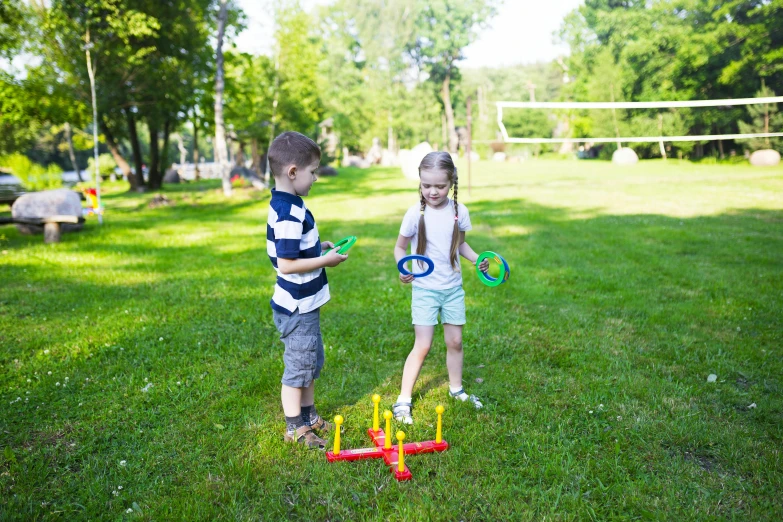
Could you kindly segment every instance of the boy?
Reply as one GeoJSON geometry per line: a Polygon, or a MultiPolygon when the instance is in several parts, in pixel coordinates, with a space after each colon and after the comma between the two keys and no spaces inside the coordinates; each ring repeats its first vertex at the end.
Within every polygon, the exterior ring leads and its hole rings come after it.
{"type": "Polygon", "coordinates": [[[267,253],[277,272],[277,279],[271,303],[275,325],[285,346],[281,398],[286,421],[285,441],[303,444],[310,448],[326,449],[326,442],[313,431],[325,432],[333,427],[317,414],[314,404],[314,386],[324,362],[324,351],[320,328],[320,309],[330,298],[325,267],[334,267],[346,260],[348,256],[339,254],[334,250],[322,257],[322,249],[334,247],[330,241],[321,243],[313,215],[305,206],[302,197],[307,195],[317,178],[315,171],[319,166],[321,154],[315,142],[298,132],[284,132],[273,140],[268,153],[269,164],[275,179],[275,187],[272,191],[267,227],[267,253]]]}

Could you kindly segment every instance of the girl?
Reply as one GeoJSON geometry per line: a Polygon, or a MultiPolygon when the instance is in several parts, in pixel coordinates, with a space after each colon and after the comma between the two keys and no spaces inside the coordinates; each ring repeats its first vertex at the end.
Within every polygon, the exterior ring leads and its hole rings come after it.
{"type": "MultiPolygon", "coordinates": [[[[403,283],[413,283],[411,309],[416,341],[404,365],[400,394],[392,409],[396,420],[412,425],[412,391],[423,363],[430,349],[439,314],[442,321],[447,349],[446,358],[451,396],[462,401],[470,400],[478,409],[483,405],[477,397],[465,393],[462,386],[463,351],[462,346],[462,328],[466,321],[464,295],[459,259],[459,254],[474,264],[479,257],[465,241],[465,231],[472,229],[467,207],[457,202],[458,184],[457,170],[447,152],[433,152],[426,155],[419,166],[420,185],[419,189],[420,203],[411,207],[405,214],[394,251],[396,262],[406,255],[407,246],[412,243],[411,253],[429,257],[434,262],[434,271],[428,276],[416,279],[411,275],[399,275],[403,283]],[[448,199],[448,193],[453,186],[453,199],[448,199]]],[[[486,259],[479,268],[486,270],[490,264],[486,259]]]]}

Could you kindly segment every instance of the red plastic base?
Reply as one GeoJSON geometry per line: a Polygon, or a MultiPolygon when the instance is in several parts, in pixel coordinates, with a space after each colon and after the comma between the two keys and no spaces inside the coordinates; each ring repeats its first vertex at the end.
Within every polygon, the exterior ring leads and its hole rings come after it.
{"type": "MultiPolygon", "coordinates": [[[[390,449],[384,449],[386,436],[382,428],[377,431],[368,428],[368,433],[375,446],[371,448],[340,450],[339,455],[331,451],[326,451],[327,462],[344,461],[352,461],[376,458],[383,458],[384,462],[389,466],[395,478],[399,481],[411,480],[412,474],[406,465],[401,473],[398,469],[399,450],[397,445],[392,444],[390,449]]],[[[449,444],[445,440],[439,443],[432,441],[412,442],[403,445],[403,451],[405,455],[424,453],[441,452],[449,449],[449,444]]]]}

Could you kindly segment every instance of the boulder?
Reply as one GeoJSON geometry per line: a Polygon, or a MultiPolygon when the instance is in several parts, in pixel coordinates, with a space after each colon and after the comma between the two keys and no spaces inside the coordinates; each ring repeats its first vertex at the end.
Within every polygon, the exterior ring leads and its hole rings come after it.
{"type": "Polygon", "coordinates": [[[371,165],[369,161],[359,156],[355,155],[349,155],[343,157],[341,164],[342,167],[355,167],[364,169],[370,167],[371,165]]]}
{"type": "Polygon", "coordinates": [[[761,149],[763,150],[758,150],[752,153],[749,159],[752,166],[777,166],[780,162],[780,154],[776,150],[768,149],[761,149]]]}
{"type": "Polygon", "coordinates": [[[338,174],[338,170],[333,167],[327,165],[323,165],[318,168],[317,173],[320,176],[337,176],[338,174]]]}
{"type": "Polygon", "coordinates": [[[153,209],[162,207],[175,205],[175,202],[171,200],[164,195],[159,193],[149,201],[148,206],[149,208],[153,209]]]}
{"type": "Polygon", "coordinates": [[[493,153],[500,152],[505,152],[506,144],[502,141],[498,140],[490,143],[490,149],[491,149],[493,153]]]}
{"type": "Polygon", "coordinates": [[[615,151],[612,156],[612,163],[619,165],[632,165],[637,163],[639,159],[637,155],[633,149],[626,147],[624,147],[615,151]]]}
{"type": "MultiPolygon", "coordinates": [[[[24,194],[17,199],[12,206],[11,210],[13,219],[43,219],[53,216],[72,216],[78,219],[82,217],[82,209],[80,193],[66,189],[56,189],[24,194]]],[[[16,224],[17,229],[24,234],[42,233],[44,229],[43,225],[16,224]]],[[[82,230],[83,224],[64,224],[60,227],[62,231],[82,230]]]]}
{"type": "Polygon", "coordinates": [[[176,184],[181,182],[180,176],[177,170],[172,168],[173,169],[167,169],[163,177],[163,183],[169,183],[176,184]]]}
{"type": "Polygon", "coordinates": [[[259,190],[262,190],[266,188],[264,182],[258,175],[255,171],[245,167],[239,166],[234,166],[230,172],[230,176],[232,180],[237,176],[241,177],[248,181],[253,187],[259,190]]]}
{"type": "Polygon", "coordinates": [[[400,150],[400,163],[404,176],[409,179],[415,180],[419,180],[419,166],[422,160],[428,153],[433,152],[432,146],[427,142],[422,142],[409,151],[400,150]]]}
{"type": "Polygon", "coordinates": [[[505,162],[507,157],[505,152],[495,152],[492,157],[493,161],[498,162],[505,162]]]}
{"type": "Polygon", "coordinates": [[[471,161],[478,161],[482,158],[481,157],[479,153],[475,151],[471,151],[470,156],[471,161]]]}

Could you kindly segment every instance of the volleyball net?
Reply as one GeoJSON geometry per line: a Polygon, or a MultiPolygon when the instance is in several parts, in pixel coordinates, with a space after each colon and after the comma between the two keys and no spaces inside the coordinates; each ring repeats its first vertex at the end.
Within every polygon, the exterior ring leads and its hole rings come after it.
{"type": "MultiPolygon", "coordinates": [[[[701,142],[719,140],[743,140],[776,138],[783,137],[782,129],[769,129],[769,121],[763,132],[745,132],[706,134],[690,134],[682,132],[689,129],[687,121],[699,108],[726,109],[741,106],[760,104],[775,104],[783,102],[783,95],[774,97],[708,100],[625,102],[535,102],[502,101],[496,102],[498,127],[504,142],[519,144],[592,144],[615,143],[619,146],[623,143],[644,143],[659,142],[663,148],[663,142],[701,142]],[[541,119],[541,111],[550,111],[550,119],[560,123],[553,128],[551,137],[529,136],[534,129],[527,120],[541,119]],[[609,116],[602,116],[603,124],[590,125],[593,119],[585,115],[594,110],[612,111],[609,116]],[[633,127],[648,131],[645,135],[622,135],[621,128],[626,131],[633,127]],[[617,111],[630,111],[637,116],[637,125],[627,124],[631,119],[624,113],[618,116],[617,111]],[[539,116],[526,119],[525,114],[520,115],[520,111],[536,111],[539,116]],[[509,114],[513,115],[514,124],[508,125],[509,114]],[[599,131],[598,135],[591,135],[595,130],[599,131]],[[684,109],[687,115],[677,112],[684,109]],[[524,137],[517,134],[529,134],[524,137]]],[[[741,118],[735,117],[735,123],[741,118]]]]}

